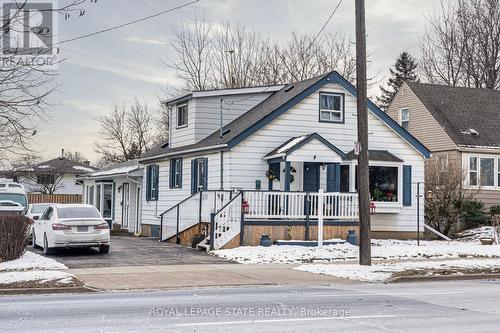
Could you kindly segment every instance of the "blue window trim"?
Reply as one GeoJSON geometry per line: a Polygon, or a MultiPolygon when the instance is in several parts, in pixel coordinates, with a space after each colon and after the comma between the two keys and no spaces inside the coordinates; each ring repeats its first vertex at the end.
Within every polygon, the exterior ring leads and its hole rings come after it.
{"type": "Polygon", "coordinates": [[[198,182],[198,166],[200,161],[204,162],[203,163],[203,168],[204,180],[202,190],[208,190],[208,158],[202,157],[204,158],[198,158],[191,160],[191,194],[197,193],[200,189],[196,186],[198,182]]]}
{"type": "Polygon", "coordinates": [[[345,122],[345,94],[336,92],[321,91],[319,92],[318,113],[318,118],[319,122],[331,123],[344,124],[345,122]],[[329,95],[340,96],[342,101],[342,109],[340,110],[342,114],[342,120],[338,121],[339,120],[327,120],[321,119],[321,95],[329,95]]]}
{"type": "MultiPolygon", "coordinates": [[[[357,92],[356,88],[339,74],[337,72],[333,71],[317,82],[305,89],[305,90],[276,109],[271,113],[264,117],[232,139],[228,143],[228,148],[230,149],[243,141],[258,130],[271,122],[279,116],[316,91],[328,83],[336,83],[340,85],[345,89],[353,96],[357,99],[357,92]]],[[[368,109],[378,118],[392,129],[426,158],[430,158],[430,152],[424,145],[408,132],[404,129],[393,119],[375,105],[372,101],[368,100],[368,109]]]]}

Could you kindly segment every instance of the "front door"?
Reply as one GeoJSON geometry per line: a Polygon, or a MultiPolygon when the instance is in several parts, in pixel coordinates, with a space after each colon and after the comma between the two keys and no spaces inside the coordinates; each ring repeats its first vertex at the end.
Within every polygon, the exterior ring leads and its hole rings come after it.
{"type": "Polygon", "coordinates": [[[129,220],[129,200],[130,198],[129,183],[123,183],[122,188],[122,227],[124,228],[128,228],[129,220]]]}
{"type": "Polygon", "coordinates": [[[320,176],[319,163],[309,163],[305,162],[303,166],[304,171],[303,178],[303,191],[308,192],[316,192],[319,190],[320,186],[320,176]]]}

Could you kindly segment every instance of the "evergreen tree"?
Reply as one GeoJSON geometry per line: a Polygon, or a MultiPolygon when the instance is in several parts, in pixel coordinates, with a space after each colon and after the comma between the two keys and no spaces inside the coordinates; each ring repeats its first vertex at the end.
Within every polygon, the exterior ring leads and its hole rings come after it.
{"type": "Polygon", "coordinates": [[[391,76],[387,83],[388,89],[383,88],[385,87],[380,86],[381,96],[376,98],[381,109],[386,111],[403,82],[413,81],[416,82],[420,82],[416,71],[418,65],[414,58],[406,51],[401,53],[396,61],[393,70],[391,67],[390,72],[391,76]]]}

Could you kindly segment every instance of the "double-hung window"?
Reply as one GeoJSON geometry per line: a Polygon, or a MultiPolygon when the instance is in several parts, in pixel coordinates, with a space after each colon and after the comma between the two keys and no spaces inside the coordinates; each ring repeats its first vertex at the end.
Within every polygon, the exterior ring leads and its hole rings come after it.
{"type": "Polygon", "coordinates": [[[469,186],[478,186],[478,157],[476,156],[473,156],[469,157],[469,186]]]}
{"type": "Polygon", "coordinates": [[[410,117],[408,108],[401,108],[400,111],[400,123],[402,127],[406,130],[408,130],[409,126],[410,117]]]}
{"type": "Polygon", "coordinates": [[[182,104],[177,105],[177,128],[187,127],[188,125],[188,104],[186,103],[182,104]]]}
{"type": "Polygon", "coordinates": [[[155,164],[153,165],[148,165],[146,171],[146,200],[149,201],[156,201],[158,200],[158,196],[159,174],[159,166],[155,164]]]}
{"type": "Polygon", "coordinates": [[[176,159],[172,159],[170,162],[170,188],[182,188],[182,158],[178,158],[176,159]]]}
{"type": "Polygon", "coordinates": [[[495,181],[494,158],[480,158],[480,186],[484,186],[493,187],[495,186],[495,181]]]}
{"type": "Polygon", "coordinates": [[[332,93],[320,92],[320,121],[331,122],[344,123],[344,94],[336,93],[332,93]]]}

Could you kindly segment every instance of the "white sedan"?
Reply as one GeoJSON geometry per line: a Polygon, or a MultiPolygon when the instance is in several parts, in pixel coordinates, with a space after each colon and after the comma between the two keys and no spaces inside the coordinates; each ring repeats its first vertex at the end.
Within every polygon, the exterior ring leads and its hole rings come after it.
{"type": "Polygon", "coordinates": [[[45,254],[50,254],[54,249],[59,248],[86,247],[98,247],[100,253],[108,253],[110,248],[110,232],[108,223],[102,217],[98,210],[93,205],[75,204],[53,204],[48,207],[39,219],[34,221],[32,241],[33,247],[42,247],[45,254]]]}

